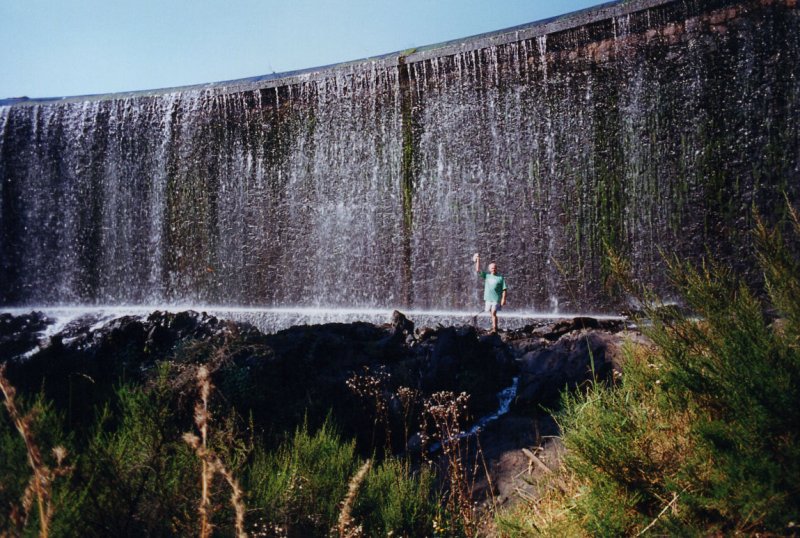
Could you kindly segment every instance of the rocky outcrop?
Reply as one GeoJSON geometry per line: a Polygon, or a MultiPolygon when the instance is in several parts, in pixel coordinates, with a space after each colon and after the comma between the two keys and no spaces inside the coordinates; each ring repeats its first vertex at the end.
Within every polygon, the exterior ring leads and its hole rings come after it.
{"type": "Polygon", "coordinates": [[[519,371],[519,383],[514,409],[537,411],[543,407],[552,408],[558,405],[560,394],[566,389],[572,389],[581,384],[592,380],[607,381],[619,367],[618,349],[624,338],[621,332],[625,327],[622,321],[607,321],[590,318],[576,318],[569,320],[563,320],[548,326],[523,329],[517,333],[509,344],[514,353],[519,371]]]}
{"type": "Polygon", "coordinates": [[[37,348],[41,334],[53,321],[40,312],[32,312],[16,316],[7,313],[0,314],[0,362],[32,351],[37,348]]]}
{"type": "Polygon", "coordinates": [[[248,324],[223,321],[203,313],[188,311],[178,313],[154,312],[146,317],[126,316],[106,321],[89,315],[72,321],[48,338],[40,330],[49,321],[37,315],[2,318],[14,342],[3,347],[9,377],[20,389],[35,392],[43,388],[48,397],[77,413],[90,414],[119,382],[146,383],[164,367],[170,367],[176,390],[190,398],[193,390],[193,367],[199,363],[210,363],[214,383],[229,404],[241,413],[250,413],[273,425],[291,427],[308,417],[311,422],[332,412],[347,430],[372,429],[375,422],[374,412],[348,388],[347,381],[354,376],[371,376],[380,381],[381,398],[389,403],[390,421],[398,421],[402,410],[395,396],[400,386],[414,389],[421,400],[438,391],[469,392],[471,414],[477,417],[495,410],[497,392],[511,383],[514,367],[513,358],[499,337],[486,337],[471,327],[442,327],[415,331],[413,322],[397,311],[390,324],[380,326],[357,322],[295,327],[266,336],[248,324]]]}
{"type": "MultiPolygon", "coordinates": [[[[401,387],[413,389],[418,398],[417,405],[438,391],[469,392],[469,414],[475,419],[497,411],[497,392],[511,385],[512,376],[519,375],[518,390],[511,412],[531,416],[556,405],[561,391],[594,378],[607,379],[614,369],[623,323],[578,318],[491,335],[470,326],[418,328],[400,312],[394,312],[390,323],[383,325],[356,322],[294,327],[274,334],[263,334],[251,325],[220,320],[204,313],[189,311],[175,313],[155,312],[145,317],[126,316],[108,320],[87,315],[69,322],[49,337],[43,331],[54,323],[41,314],[0,317],[0,359],[8,363],[8,375],[20,389],[35,392],[43,389],[48,397],[70,409],[72,414],[90,414],[120,382],[146,383],[164,367],[169,368],[177,392],[192,400],[196,364],[209,364],[214,384],[229,405],[279,430],[309,419],[312,423],[332,412],[339,423],[354,435],[374,435],[376,406],[354,392],[347,381],[359,376],[373,384],[372,398],[384,401],[387,411],[384,427],[396,433],[405,430],[403,405],[398,396],[401,387]]],[[[408,439],[393,439],[400,448],[408,439]]],[[[492,427],[504,432],[501,422],[492,427]]]]}
{"type": "Polygon", "coordinates": [[[516,405],[521,406],[533,406],[540,405],[551,406],[556,405],[561,393],[591,379],[607,380],[613,368],[613,362],[606,352],[610,342],[617,339],[614,335],[608,333],[577,331],[563,336],[552,345],[528,352],[519,359],[520,379],[516,405]]]}

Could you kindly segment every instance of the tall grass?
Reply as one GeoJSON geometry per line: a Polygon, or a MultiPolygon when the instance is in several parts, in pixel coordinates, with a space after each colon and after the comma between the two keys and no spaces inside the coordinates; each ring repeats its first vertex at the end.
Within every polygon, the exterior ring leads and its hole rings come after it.
{"type": "Polygon", "coordinates": [[[726,269],[710,263],[696,267],[672,259],[669,272],[696,318],[685,318],[672,309],[650,305],[646,314],[652,324],[644,329],[655,349],[628,347],[622,384],[612,387],[596,384],[579,394],[564,394],[563,412],[558,416],[569,455],[559,477],[569,486],[526,504],[500,522],[507,535],[639,535],[780,534],[796,532],[794,525],[800,516],[800,363],[800,262],[790,244],[800,238],[800,221],[793,210],[790,241],[759,223],[755,231],[758,257],[766,279],[763,293],[754,293],[726,269]]]}
{"type": "Polygon", "coordinates": [[[298,428],[292,438],[272,453],[257,449],[249,478],[248,488],[252,500],[250,504],[260,510],[262,520],[268,522],[277,527],[311,535],[323,535],[336,526],[341,501],[345,496],[349,479],[358,468],[359,462],[356,455],[354,442],[343,442],[331,422],[327,422],[316,432],[310,432],[306,426],[298,428]]]}
{"type": "Polygon", "coordinates": [[[229,419],[215,419],[210,428],[211,385],[206,377],[199,382],[208,389],[200,399],[195,424],[205,435],[195,435],[188,444],[182,435],[192,418],[185,410],[186,396],[174,390],[174,370],[162,366],[153,382],[145,386],[122,385],[115,390],[116,398],[99,410],[94,430],[79,441],[59,433],[62,418],[39,399],[32,407],[22,405],[16,396],[17,416],[23,407],[35,409],[28,422],[29,439],[37,444],[34,460],[49,480],[42,506],[47,520],[40,520],[35,491],[25,487],[32,473],[26,442],[7,413],[0,418],[0,525],[11,535],[30,535],[41,527],[40,535],[93,536],[153,535],[160,536],[191,535],[328,536],[339,531],[348,536],[364,535],[423,536],[432,534],[432,522],[439,509],[433,473],[425,466],[416,469],[407,461],[388,457],[367,467],[357,454],[354,441],[342,439],[330,418],[316,432],[303,425],[276,450],[238,432],[229,419]],[[66,467],[56,459],[64,454],[60,449],[52,461],[37,448],[57,444],[69,447],[74,463],[73,474],[54,481],[66,467]],[[206,466],[205,526],[198,514],[198,499],[202,499],[203,462],[206,466]],[[223,502],[223,490],[231,492],[231,503],[223,502]],[[234,476],[242,479],[240,487],[234,476]]]}
{"type": "Polygon", "coordinates": [[[82,515],[81,526],[74,530],[88,536],[129,535],[135,532],[150,535],[195,534],[196,480],[200,466],[191,449],[181,439],[188,418],[177,412],[178,396],[170,389],[168,369],[163,368],[155,382],[147,387],[124,385],[117,389],[115,401],[110,402],[99,412],[94,431],[82,456],[78,470],[78,486],[85,492],[89,500],[80,508],[82,515]]]}
{"type": "Polygon", "coordinates": [[[345,499],[343,500],[338,519],[338,526],[337,528],[340,538],[353,538],[363,535],[363,527],[355,523],[352,512],[355,501],[362,484],[372,464],[371,460],[367,460],[358,471],[351,479],[348,485],[348,490],[345,499]]]}
{"type": "Polygon", "coordinates": [[[201,461],[201,498],[198,508],[200,519],[200,538],[206,538],[210,536],[214,526],[210,521],[213,510],[213,505],[211,500],[210,487],[215,475],[222,477],[230,488],[231,492],[230,503],[235,512],[235,533],[238,538],[245,538],[244,521],[245,507],[239,482],[213,450],[209,449],[209,431],[211,416],[209,409],[209,398],[213,387],[209,378],[209,370],[202,364],[198,369],[197,376],[199,397],[195,405],[194,417],[197,428],[200,432],[200,437],[191,432],[184,433],[183,439],[194,451],[201,461]]]}
{"type": "Polygon", "coordinates": [[[439,509],[438,500],[434,495],[435,479],[433,472],[424,466],[414,470],[409,462],[399,458],[390,458],[373,467],[371,472],[366,475],[361,492],[353,509],[354,520],[361,522],[367,536],[426,536],[432,534],[432,522],[439,509]]]}
{"type": "Polygon", "coordinates": [[[269,452],[256,448],[254,460],[247,473],[246,488],[249,492],[249,505],[255,510],[253,518],[256,536],[326,536],[335,529],[338,533],[341,516],[347,519],[346,534],[358,529],[366,536],[410,536],[431,535],[431,520],[437,510],[433,474],[424,468],[414,472],[409,463],[391,457],[368,467],[357,457],[354,442],[342,440],[329,419],[317,432],[310,432],[306,426],[300,427],[278,450],[269,452]],[[356,476],[358,486],[347,496],[356,476]],[[345,505],[350,513],[342,515],[345,505]]]}
{"type": "MultiPolygon", "coordinates": [[[[35,430],[43,424],[37,420],[41,414],[51,415],[52,411],[39,400],[24,414],[18,405],[16,390],[6,377],[6,367],[4,363],[0,367],[0,390],[4,398],[4,405],[12,422],[24,444],[24,452],[31,475],[17,505],[14,498],[8,500],[12,510],[8,517],[8,528],[22,531],[31,519],[35,502],[38,519],[39,536],[43,538],[49,536],[56,503],[53,490],[55,479],[71,474],[73,467],[66,465],[67,450],[61,445],[52,447],[52,457],[54,463],[49,464],[45,461],[35,430]]],[[[2,427],[2,445],[6,454],[14,452],[13,444],[9,438],[7,429],[2,427]]],[[[25,475],[17,465],[17,474],[14,478],[18,481],[25,475]]],[[[0,489],[4,494],[7,487],[13,484],[8,484],[0,489]]],[[[9,463],[20,459],[12,456],[9,463]]]]}

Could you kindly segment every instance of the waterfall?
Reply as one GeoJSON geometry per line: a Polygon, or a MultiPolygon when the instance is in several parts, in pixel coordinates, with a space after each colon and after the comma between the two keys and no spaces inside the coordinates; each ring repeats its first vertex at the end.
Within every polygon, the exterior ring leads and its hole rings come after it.
{"type": "Polygon", "coordinates": [[[800,16],[793,2],[639,0],[602,6],[590,12],[433,47],[296,74],[165,91],[43,101],[0,101],[0,304],[195,304],[362,308],[473,309],[481,300],[470,257],[476,250],[497,263],[510,284],[509,305],[522,310],[614,310],[627,300],[608,284],[607,247],[630,259],[635,278],[667,297],[671,295],[661,251],[696,261],[706,253],[757,280],[749,233],[754,207],[773,224],[785,219],[783,192],[797,204],[800,188],[800,16]]]}

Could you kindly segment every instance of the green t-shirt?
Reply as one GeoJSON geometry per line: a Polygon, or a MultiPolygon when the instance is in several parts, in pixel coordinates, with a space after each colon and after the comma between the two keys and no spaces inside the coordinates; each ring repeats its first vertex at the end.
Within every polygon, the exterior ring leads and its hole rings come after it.
{"type": "Polygon", "coordinates": [[[503,277],[499,275],[494,275],[482,271],[478,271],[479,276],[485,280],[484,295],[484,301],[487,302],[500,304],[503,291],[508,289],[503,277]]]}

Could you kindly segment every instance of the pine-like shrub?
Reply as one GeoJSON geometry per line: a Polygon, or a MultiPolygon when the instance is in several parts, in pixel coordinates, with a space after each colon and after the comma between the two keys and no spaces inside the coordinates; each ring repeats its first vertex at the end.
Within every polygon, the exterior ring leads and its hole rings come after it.
{"type": "Polygon", "coordinates": [[[568,454],[558,479],[568,487],[550,493],[557,501],[539,499],[501,517],[500,526],[508,535],[582,533],[586,535],[633,536],[647,532],[672,535],[757,533],[778,534],[791,533],[800,519],[800,335],[800,266],[795,245],[800,236],[800,221],[790,209],[792,237],[787,242],[779,232],[758,224],[755,233],[758,257],[765,279],[764,292],[754,292],[727,269],[710,263],[697,267],[673,260],[670,264],[671,275],[693,316],[680,315],[677,309],[649,306],[641,329],[653,342],[653,348],[630,346],[626,354],[623,379],[612,387],[595,383],[582,392],[563,395],[563,409],[558,416],[568,454]]]}

